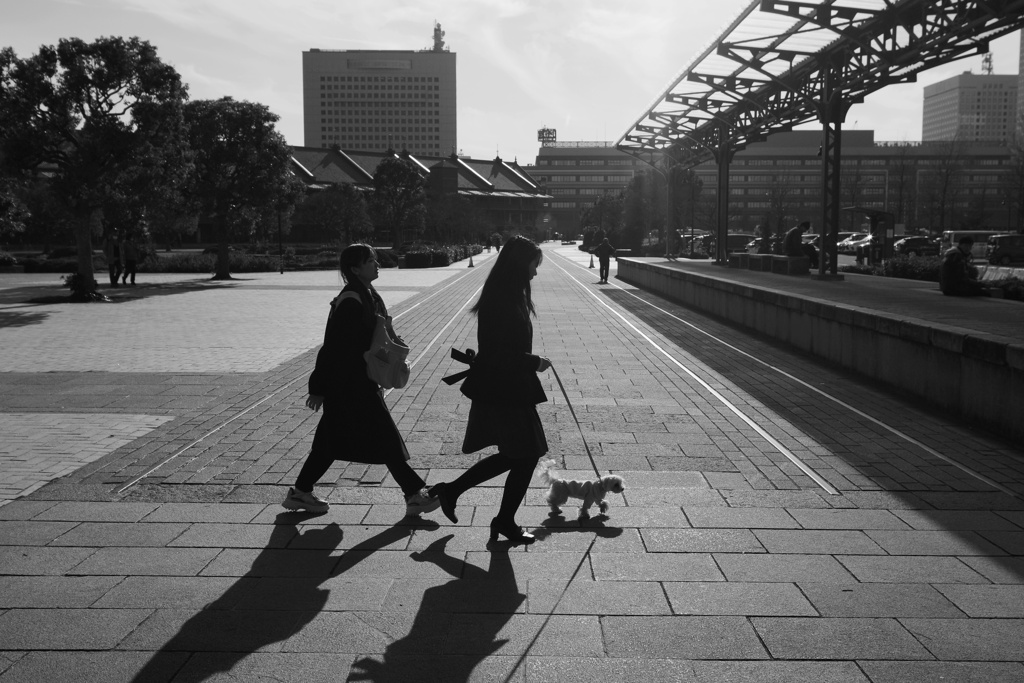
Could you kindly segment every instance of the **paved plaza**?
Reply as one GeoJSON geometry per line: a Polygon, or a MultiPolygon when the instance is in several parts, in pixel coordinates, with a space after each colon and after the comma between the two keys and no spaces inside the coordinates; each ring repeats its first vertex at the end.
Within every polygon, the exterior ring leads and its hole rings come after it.
{"type": "MultiPolygon", "coordinates": [[[[535,351],[552,359],[556,371],[541,375],[550,400],[539,407],[552,453],[565,477],[593,478],[595,468],[623,476],[627,491],[610,497],[609,515],[578,521],[572,509],[552,517],[536,479],[517,520],[539,537],[531,547],[487,544],[488,526],[500,498],[500,479],[468,492],[459,501],[460,524],[452,525],[438,512],[406,519],[399,489],[383,467],[337,463],[317,488],[333,505],[325,516],[286,512],[279,504],[308,451],[318,416],[304,407],[306,384],[340,278],[333,272],[243,274],[228,283],[193,275],[140,274],[138,287],[108,290],[114,303],[79,305],[36,302],[62,293],[57,276],[0,274],[0,681],[521,681],[679,681],[687,683],[1024,682],[1024,449],[873,385],[615,280],[601,286],[586,253],[549,243],[535,284],[535,351]]],[[[480,457],[460,453],[469,401],[440,378],[462,368],[448,350],[475,346],[475,324],[468,311],[493,263],[493,252],[447,268],[383,271],[377,285],[414,353],[411,383],[386,397],[418,469],[430,483],[450,480],[480,457]]]]}

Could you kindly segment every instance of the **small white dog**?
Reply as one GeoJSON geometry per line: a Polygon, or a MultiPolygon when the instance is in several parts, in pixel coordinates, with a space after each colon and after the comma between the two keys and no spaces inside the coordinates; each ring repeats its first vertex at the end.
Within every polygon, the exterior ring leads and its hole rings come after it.
{"type": "Polygon", "coordinates": [[[561,513],[561,505],[565,504],[570,497],[583,500],[579,513],[579,519],[590,518],[589,510],[592,505],[596,504],[602,514],[607,512],[608,504],[604,499],[607,492],[621,493],[625,490],[622,478],[616,475],[607,475],[591,481],[564,480],[554,475],[555,460],[546,460],[538,463],[537,474],[549,488],[546,498],[553,513],[561,513]]]}

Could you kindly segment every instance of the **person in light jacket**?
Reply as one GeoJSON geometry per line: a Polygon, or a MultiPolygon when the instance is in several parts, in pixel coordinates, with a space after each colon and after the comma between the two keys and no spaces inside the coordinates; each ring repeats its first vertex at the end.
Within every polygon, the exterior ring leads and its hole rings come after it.
{"type": "Polygon", "coordinates": [[[314,494],[314,486],[335,460],[372,464],[385,464],[405,495],[406,513],[412,515],[437,509],[439,501],[427,493],[424,480],[409,465],[409,453],[384,400],[380,386],[368,377],[363,354],[370,348],[377,315],[388,318],[384,302],[371,283],[380,275],[375,249],[365,244],[351,244],[340,254],[340,272],[346,284],[339,296],[332,301],[323,344],[308,382],[309,392],[305,405],[316,412],[323,407],[323,413],[316,430],[310,453],[282,504],[286,509],[322,513],[329,509],[329,503],[314,494]],[[355,292],[359,297],[345,297],[347,292],[355,292]]]}
{"type": "Polygon", "coordinates": [[[490,523],[490,539],[493,543],[500,534],[514,543],[532,543],[536,538],[516,524],[515,515],[525,496],[539,459],[547,452],[548,447],[536,405],[548,400],[537,375],[551,367],[551,361],[532,352],[533,330],[531,316],[536,314],[531,295],[531,283],[542,260],[541,248],[525,237],[513,236],[506,242],[484,284],[480,298],[471,309],[478,319],[478,352],[473,356],[470,369],[453,377],[465,376],[461,391],[472,400],[462,447],[463,453],[472,453],[496,445],[499,451],[481,459],[452,482],[436,484],[429,493],[438,498],[443,512],[453,523],[457,523],[456,507],[459,496],[467,490],[501,474],[507,473],[498,514],[490,523]]]}

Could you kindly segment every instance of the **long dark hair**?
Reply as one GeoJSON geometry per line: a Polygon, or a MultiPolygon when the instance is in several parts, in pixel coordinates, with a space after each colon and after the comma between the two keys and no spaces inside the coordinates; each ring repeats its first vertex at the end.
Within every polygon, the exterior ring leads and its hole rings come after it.
{"type": "Polygon", "coordinates": [[[495,308],[511,306],[521,311],[524,317],[536,313],[532,300],[529,270],[532,262],[543,257],[540,247],[532,241],[522,236],[514,235],[508,239],[498,254],[495,263],[484,284],[480,297],[470,310],[477,315],[482,309],[491,310],[495,308]]]}

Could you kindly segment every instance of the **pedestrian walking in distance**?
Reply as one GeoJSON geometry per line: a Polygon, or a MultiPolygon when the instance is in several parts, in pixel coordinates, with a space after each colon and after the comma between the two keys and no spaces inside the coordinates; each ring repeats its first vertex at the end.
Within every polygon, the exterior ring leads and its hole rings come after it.
{"type": "Polygon", "coordinates": [[[610,257],[615,254],[615,249],[610,243],[608,238],[604,238],[601,244],[594,249],[594,254],[598,255],[599,263],[599,283],[607,283],[610,269],[610,257]]]}
{"type": "Polygon", "coordinates": [[[409,453],[384,400],[381,387],[368,377],[364,354],[370,347],[378,314],[388,319],[385,304],[371,283],[379,276],[379,266],[375,250],[367,244],[351,244],[340,254],[340,269],[345,285],[340,295],[333,300],[323,342],[308,383],[309,393],[306,404],[312,411],[323,409],[310,452],[300,471],[294,486],[290,488],[282,504],[286,509],[322,513],[329,509],[330,503],[314,494],[314,486],[335,460],[386,465],[405,497],[407,515],[436,510],[440,502],[427,493],[424,480],[409,465],[409,453]],[[353,291],[359,298],[342,296],[353,291]]]}
{"type": "Polygon", "coordinates": [[[459,496],[468,489],[507,472],[498,514],[490,523],[490,541],[495,541],[500,535],[515,543],[531,543],[536,539],[517,524],[515,516],[525,496],[538,461],[547,451],[548,447],[536,405],[548,400],[537,375],[551,367],[550,361],[532,353],[533,328],[530,316],[536,314],[531,295],[531,283],[542,260],[541,248],[525,237],[513,236],[506,242],[485,282],[480,297],[471,310],[478,320],[478,349],[465,376],[461,392],[472,400],[462,448],[463,453],[473,453],[497,445],[497,453],[484,457],[453,481],[434,485],[429,492],[439,499],[443,513],[452,523],[457,523],[456,507],[459,496]]]}

